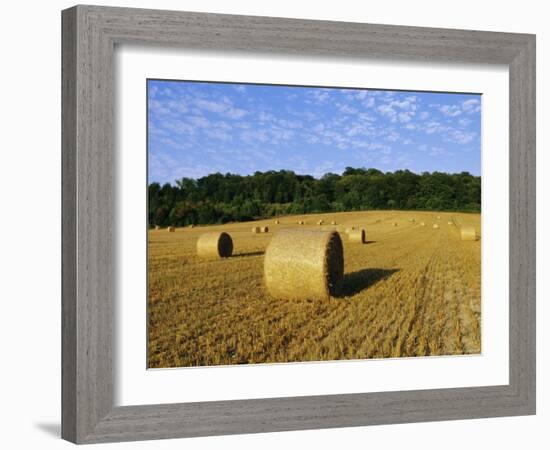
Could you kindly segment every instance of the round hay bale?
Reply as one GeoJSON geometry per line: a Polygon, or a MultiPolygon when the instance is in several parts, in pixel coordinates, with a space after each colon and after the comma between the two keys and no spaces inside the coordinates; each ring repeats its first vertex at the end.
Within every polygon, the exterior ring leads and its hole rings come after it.
{"type": "Polygon", "coordinates": [[[228,233],[222,232],[210,232],[200,235],[197,241],[197,256],[207,259],[214,259],[228,257],[232,255],[233,249],[233,242],[231,237],[228,233]]]}
{"type": "Polygon", "coordinates": [[[453,225],[453,222],[452,221],[448,221],[447,224],[449,225],[453,225]]]}
{"type": "Polygon", "coordinates": [[[336,221],[331,221],[331,225],[337,225],[336,221]]]}
{"type": "Polygon", "coordinates": [[[462,226],[461,229],[461,240],[466,241],[475,241],[476,239],[476,231],[474,226],[462,226]]]}
{"type": "Polygon", "coordinates": [[[264,226],[260,228],[260,232],[263,233],[267,233],[269,232],[269,228],[268,226],[264,226]]]}
{"type": "Polygon", "coordinates": [[[438,221],[440,218],[441,220],[441,216],[437,216],[438,221]]]}
{"type": "Polygon", "coordinates": [[[252,227],[251,231],[253,232],[251,233],[260,233],[261,231],[260,227],[258,226],[254,226],[256,227],[252,227]]]}
{"type": "Polygon", "coordinates": [[[409,221],[414,223],[416,221],[415,218],[411,218],[410,220],[409,218],[409,221]]]}
{"type": "Polygon", "coordinates": [[[167,228],[168,232],[175,232],[175,228],[176,227],[170,226],[167,228]]]}
{"type": "Polygon", "coordinates": [[[158,225],[157,225],[153,228],[156,230],[160,230],[160,226],[158,225]]]}
{"type": "Polygon", "coordinates": [[[433,227],[435,229],[439,229],[439,225],[438,224],[434,224],[433,227]]]}
{"type": "Polygon", "coordinates": [[[189,228],[193,228],[196,226],[194,224],[190,224],[189,227],[189,228]]]}
{"type": "Polygon", "coordinates": [[[319,225],[323,225],[324,223],[324,221],[322,220],[320,220],[316,223],[319,225]]]}
{"type": "Polygon", "coordinates": [[[393,224],[394,227],[397,227],[398,225],[397,221],[396,223],[395,221],[393,224]]]}
{"type": "Polygon", "coordinates": [[[274,222],[275,224],[279,224],[280,223],[279,220],[275,220],[274,222]]]}
{"type": "Polygon", "coordinates": [[[266,251],[264,261],[264,277],[266,288],[272,297],[284,299],[326,299],[333,295],[339,295],[343,283],[344,263],[343,246],[339,233],[335,231],[323,231],[288,229],[279,232],[272,239],[266,251]]]}
{"type": "Polygon", "coordinates": [[[296,223],[299,225],[304,225],[305,222],[302,220],[300,220],[296,223]]]}
{"type": "Polygon", "coordinates": [[[349,234],[348,232],[348,238],[350,242],[365,243],[366,241],[366,234],[364,229],[360,229],[356,230],[352,230],[349,234]]]}
{"type": "Polygon", "coordinates": [[[420,223],[421,226],[425,226],[425,223],[423,222],[420,223]]]}

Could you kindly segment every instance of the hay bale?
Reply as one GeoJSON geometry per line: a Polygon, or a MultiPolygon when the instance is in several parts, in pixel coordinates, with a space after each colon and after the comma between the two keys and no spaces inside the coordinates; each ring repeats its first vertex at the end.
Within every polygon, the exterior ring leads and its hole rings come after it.
{"type": "Polygon", "coordinates": [[[280,223],[279,220],[275,220],[274,222],[275,224],[279,224],[280,223]]]}
{"type": "Polygon", "coordinates": [[[437,216],[438,221],[440,218],[441,220],[441,216],[437,216]]]}
{"type": "Polygon", "coordinates": [[[365,243],[366,241],[366,233],[364,229],[360,229],[356,230],[352,230],[349,234],[348,232],[348,238],[350,242],[365,243]]]}
{"type": "Polygon", "coordinates": [[[323,225],[324,223],[324,221],[322,220],[320,220],[316,223],[319,225],[323,225]]]}
{"type": "Polygon", "coordinates": [[[462,226],[461,229],[461,240],[466,241],[475,241],[477,237],[476,235],[476,231],[474,226],[462,226]]]}
{"type": "Polygon", "coordinates": [[[448,221],[447,224],[449,225],[453,225],[453,222],[452,221],[448,221]]]}
{"type": "Polygon", "coordinates": [[[266,251],[264,261],[264,277],[266,288],[272,297],[284,299],[325,299],[340,293],[343,282],[344,263],[343,246],[339,233],[335,231],[326,231],[287,229],[279,232],[273,237],[266,251]]]}
{"type": "Polygon", "coordinates": [[[260,228],[260,232],[263,233],[267,233],[269,232],[269,228],[268,226],[264,226],[260,228]]]}
{"type": "Polygon", "coordinates": [[[155,225],[154,229],[156,230],[160,230],[161,229],[159,225],[155,225]]]}
{"type": "Polygon", "coordinates": [[[175,227],[171,226],[170,225],[167,229],[168,232],[175,232],[175,227]]]}
{"type": "Polygon", "coordinates": [[[345,232],[348,234],[356,229],[355,228],[354,226],[351,227],[349,227],[345,229],[345,232]]]}
{"type": "Polygon", "coordinates": [[[336,221],[331,221],[331,225],[337,225],[336,221]]]}
{"type": "Polygon", "coordinates": [[[207,259],[214,259],[228,257],[232,255],[233,249],[233,242],[230,235],[224,232],[210,232],[200,235],[197,241],[197,256],[207,259]]]}
{"type": "Polygon", "coordinates": [[[411,218],[410,220],[409,218],[409,221],[414,223],[416,221],[415,218],[411,218]]]}
{"type": "Polygon", "coordinates": [[[396,223],[395,221],[393,224],[394,227],[397,227],[398,225],[397,221],[396,223]]]}
{"type": "Polygon", "coordinates": [[[251,231],[253,232],[251,233],[259,233],[261,232],[261,228],[258,226],[254,226],[256,227],[252,227],[251,231]]]}
{"type": "Polygon", "coordinates": [[[303,225],[306,223],[302,220],[300,220],[296,223],[299,225],[303,225]]]}
{"type": "Polygon", "coordinates": [[[434,224],[433,227],[435,229],[439,229],[439,225],[438,224],[434,224]]]}
{"type": "Polygon", "coordinates": [[[420,223],[421,226],[425,226],[425,223],[423,222],[420,223]]]}
{"type": "Polygon", "coordinates": [[[190,228],[194,228],[195,225],[194,224],[190,224],[189,227],[190,228]]]}

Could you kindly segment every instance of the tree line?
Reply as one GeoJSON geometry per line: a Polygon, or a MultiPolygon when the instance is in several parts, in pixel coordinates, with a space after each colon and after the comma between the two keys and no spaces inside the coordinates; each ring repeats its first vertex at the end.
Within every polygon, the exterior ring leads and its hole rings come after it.
{"type": "Polygon", "coordinates": [[[288,170],[260,172],[245,176],[233,174],[214,173],[197,179],[183,178],[175,181],[175,185],[151,183],[148,188],[148,218],[150,226],[179,226],[247,221],[285,215],[349,211],[394,209],[481,212],[481,177],[465,172],[453,174],[438,172],[416,174],[407,170],[400,170],[393,172],[382,172],[376,169],[353,168],[347,167],[342,175],[328,173],[318,179],[308,175],[300,175],[288,170]]]}

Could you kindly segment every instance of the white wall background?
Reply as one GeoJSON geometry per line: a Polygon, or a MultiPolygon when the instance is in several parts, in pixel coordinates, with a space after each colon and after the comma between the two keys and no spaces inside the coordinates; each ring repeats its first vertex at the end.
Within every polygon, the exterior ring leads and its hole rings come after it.
{"type": "MultiPolygon", "coordinates": [[[[2,141],[0,148],[0,342],[0,411],[2,427],[0,442],[3,448],[69,448],[69,444],[59,439],[60,395],[60,44],[60,10],[73,5],[70,0],[36,1],[4,2],[0,22],[2,66],[0,72],[0,118],[2,141]]],[[[548,335],[541,325],[550,323],[549,310],[543,303],[549,285],[544,279],[549,242],[542,230],[549,227],[548,206],[543,210],[545,194],[550,186],[549,178],[542,175],[550,169],[542,150],[548,141],[543,124],[550,122],[550,94],[544,83],[549,80],[548,66],[550,33],[544,1],[495,1],[463,0],[459,2],[392,0],[366,3],[350,0],[328,1],[188,0],[98,1],[103,5],[140,7],[272,16],[533,33],[537,33],[538,217],[538,412],[538,416],[296,432],[119,444],[116,448],[180,448],[199,449],[312,447],[331,449],[340,446],[424,449],[500,448],[543,448],[543,438],[548,439],[550,395],[543,379],[549,356],[544,340],[548,335]]]]}

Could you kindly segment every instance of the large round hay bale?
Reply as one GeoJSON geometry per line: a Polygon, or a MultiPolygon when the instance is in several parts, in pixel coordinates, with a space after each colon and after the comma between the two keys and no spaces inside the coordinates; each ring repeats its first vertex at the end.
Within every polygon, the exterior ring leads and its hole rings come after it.
{"type": "Polygon", "coordinates": [[[453,222],[452,221],[448,221],[447,224],[449,225],[453,225],[453,222]]]}
{"type": "Polygon", "coordinates": [[[398,225],[397,221],[396,223],[395,221],[393,224],[394,227],[397,227],[398,225]]]}
{"type": "Polygon", "coordinates": [[[343,246],[339,233],[335,231],[324,231],[288,229],[279,232],[273,237],[266,251],[264,261],[264,277],[267,290],[274,298],[289,299],[326,299],[333,295],[338,295],[341,290],[343,281],[344,263],[343,246]]]}
{"type": "Polygon", "coordinates": [[[423,222],[420,223],[421,226],[425,226],[425,223],[423,222]]]}
{"type": "Polygon", "coordinates": [[[437,218],[438,220],[441,219],[441,216],[438,215],[437,218]]]}
{"type": "Polygon", "coordinates": [[[461,229],[461,240],[468,241],[475,241],[476,239],[476,231],[474,226],[462,226],[461,229]]]}
{"type": "Polygon", "coordinates": [[[160,226],[159,225],[155,225],[154,229],[156,230],[160,230],[160,226]]]}
{"type": "Polygon", "coordinates": [[[267,226],[264,226],[260,227],[260,232],[263,233],[268,233],[269,231],[269,227],[267,226]]]}
{"type": "Polygon", "coordinates": [[[189,227],[190,228],[194,228],[195,225],[194,224],[190,224],[189,227]]]}
{"type": "Polygon", "coordinates": [[[320,220],[316,223],[319,225],[323,225],[324,223],[324,221],[322,220],[320,220]]]}
{"type": "Polygon", "coordinates": [[[331,221],[331,225],[337,225],[337,222],[335,221],[331,221]]]}
{"type": "Polygon", "coordinates": [[[175,232],[175,228],[176,227],[170,226],[167,228],[168,232],[175,232]]]}
{"type": "Polygon", "coordinates": [[[274,222],[275,224],[279,224],[281,222],[279,220],[275,220],[274,222]]]}
{"type": "Polygon", "coordinates": [[[299,220],[297,223],[297,224],[302,225],[304,225],[305,222],[303,220],[299,220]]]}
{"type": "Polygon", "coordinates": [[[197,256],[208,259],[216,259],[231,256],[233,251],[233,242],[230,235],[224,232],[210,232],[200,235],[197,241],[197,256]]]}
{"type": "Polygon", "coordinates": [[[435,229],[439,229],[439,225],[438,224],[434,224],[433,227],[435,229]]]}
{"type": "Polygon", "coordinates": [[[251,233],[260,233],[261,231],[260,227],[258,226],[254,226],[256,227],[252,227],[251,231],[253,232],[251,233]]]}
{"type": "Polygon", "coordinates": [[[353,230],[348,233],[348,238],[350,242],[365,243],[366,241],[366,233],[364,229],[359,229],[357,230],[353,230]]]}

